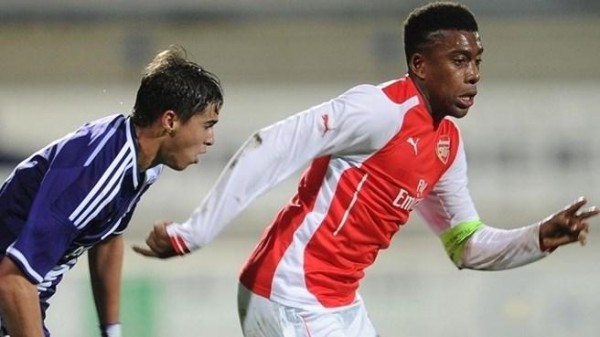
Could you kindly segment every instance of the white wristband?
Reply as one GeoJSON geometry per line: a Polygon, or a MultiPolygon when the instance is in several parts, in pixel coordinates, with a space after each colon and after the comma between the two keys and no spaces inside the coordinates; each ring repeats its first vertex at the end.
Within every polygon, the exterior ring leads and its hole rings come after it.
{"type": "Polygon", "coordinates": [[[122,336],[121,329],[121,324],[119,323],[116,323],[112,324],[100,325],[101,335],[103,337],[120,337],[122,336]]]}

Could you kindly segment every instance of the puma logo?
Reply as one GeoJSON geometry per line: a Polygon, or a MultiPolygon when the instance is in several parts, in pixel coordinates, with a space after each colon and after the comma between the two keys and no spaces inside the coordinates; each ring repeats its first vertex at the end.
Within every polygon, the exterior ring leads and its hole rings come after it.
{"type": "Polygon", "coordinates": [[[331,130],[329,126],[329,115],[327,114],[323,114],[321,117],[323,121],[323,127],[324,129],[322,135],[323,136],[329,131],[331,130]]]}
{"type": "Polygon", "coordinates": [[[419,138],[409,137],[407,140],[407,141],[413,148],[415,155],[418,155],[418,146],[419,138]]]}

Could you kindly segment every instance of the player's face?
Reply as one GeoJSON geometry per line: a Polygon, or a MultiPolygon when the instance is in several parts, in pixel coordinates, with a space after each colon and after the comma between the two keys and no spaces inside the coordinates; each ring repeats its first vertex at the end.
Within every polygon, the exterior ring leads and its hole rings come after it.
{"type": "Polygon", "coordinates": [[[450,116],[461,118],[465,116],[470,108],[474,103],[474,98],[477,93],[477,84],[480,78],[480,65],[483,49],[478,32],[472,32],[452,30],[442,30],[433,34],[433,44],[423,54],[422,83],[424,87],[424,93],[429,104],[432,114],[439,117],[450,116]]]}
{"type": "Polygon", "coordinates": [[[215,105],[210,104],[203,113],[194,115],[184,124],[179,121],[174,122],[173,131],[171,135],[167,135],[167,139],[163,143],[161,151],[164,164],[173,169],[178,170],[182,170],[190,165],[198,162],[200,155],[206,153],[209,146],[213,145],[214,141],[214,126],[218,121],[219,112],[215,105]]]}

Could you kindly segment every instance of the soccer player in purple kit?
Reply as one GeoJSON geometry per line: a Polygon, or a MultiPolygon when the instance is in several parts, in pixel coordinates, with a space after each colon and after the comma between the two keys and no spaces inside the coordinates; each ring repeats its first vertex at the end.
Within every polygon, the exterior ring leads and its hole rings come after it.
{"type": "Polygon", "coordinates": [[[198,161],[198,156],[214,143],[214,128],[224,99],[219,78],[187,59],[184,48],[172,47],[160,53],[147,65],[138,90],[134,107],[130,116],[118,114],[87,123],[75,131],[41,149],[19,164],[0,188],[0,336],[23,337],[47,337],[51,335],[43,323],[49,299],[54,293],[65,272],[71,269],[83,253],[88,251],[90,277],[102,336],[117,337],[121,335],[119,308],[123,245],[122,233],[126,228],[141,196],[159,177],[165,166],[179,171],[198,161]]]}

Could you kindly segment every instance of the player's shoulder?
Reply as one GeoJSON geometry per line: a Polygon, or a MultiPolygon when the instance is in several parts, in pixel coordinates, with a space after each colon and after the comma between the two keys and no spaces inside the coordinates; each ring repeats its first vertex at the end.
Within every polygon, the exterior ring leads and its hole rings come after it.
{"type": "Polygon", "coordinates": [[[389,101],[397,105],[404,106],[408,106],[412,107],[418,105],[420,102],[418,91],[413,81],[407,76],[403,76],[403,77],[379,84],[378,87],[389,101]]]}
{"type": "Polygon", "coordinates": [[[110,161],[118,155],[131,137],[128,133],[130,134],[128,118],[123,115],[118,114],[108,116],[92,121],[85,123],[72,133],[59,140],[51,147],[56,153],[56,160],[54,160],[54,167],[60,167],[87,166],[95,162],[102,161],[110,161]]]}
{"type": "Polygon", "coordinates": [[[75,135],[81,137],[85,137],[92,141],[101,138],[108,133],[113,133],[120,127],[124,127],[127,121],[127,117],[121,114],[114,114],[92,121],[86,122],[80,127],[76,130],[75,135]]]}
{"type": "Polygon", "coordinates": [[[338,97],[341,100],[353,103],[362,108],[373,108],[378,110],[385,109],[394,109],[399,105],[404,105],[409,104],[413,106],[419,103],[417,91],[406,78],[401,78],[377,84],[360,84],[352,87],[338,97]]]}
{"type": "Polygon", "coordinates": [[[366,83],[356,85],[352,87],[342,94],[341,97],[355,97],[353,98],[362,97],[367,97],[371,99],[385,98],[385,88],[387,84],[394,81],[387,82],[378,84],[366,83]]]}

